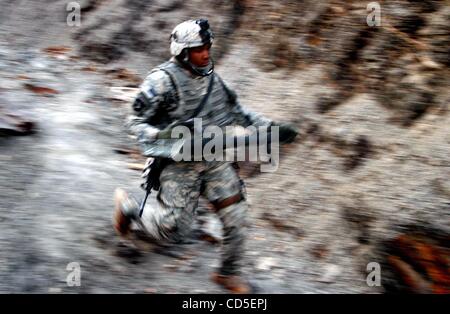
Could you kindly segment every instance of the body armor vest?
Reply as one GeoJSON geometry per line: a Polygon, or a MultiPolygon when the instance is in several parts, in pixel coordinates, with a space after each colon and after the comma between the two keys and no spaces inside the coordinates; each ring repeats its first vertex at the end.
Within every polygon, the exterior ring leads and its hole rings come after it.
{"type": "Polygon", "coordinates": [[[195,118],[202,118],[202,123],[203,127],[214,125],[221,127],[233,124],[234,120],[232,113],[232,106],[234,100],[216,73],[212,73],[209,77],[192,77],[188,71],[172,61],[167,61],[154,70],[161,70],[168,74],[174,86],[174,93],[173,97],[167,97],[169,101],[166,102],[165,109],[169,117],[170,123],[181,121],[191,117],[207,92],[209,80],[214,79],[214,85],[210,95],[203,108],[195,118]]]}

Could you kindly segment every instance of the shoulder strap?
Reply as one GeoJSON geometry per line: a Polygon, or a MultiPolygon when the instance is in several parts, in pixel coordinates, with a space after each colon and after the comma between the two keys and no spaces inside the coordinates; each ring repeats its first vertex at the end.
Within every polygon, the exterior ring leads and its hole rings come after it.
{"type": "Polygon", "coordinates": [[[176,98],[178,103],[182,102],[181,101],[181,96],[178,85],[175,78],[174,79],[174,75],[168,68],[168,62],[166,62],[156,69],[163,71],[169,76],[172,86],[174,86],[176,93],[176,98]]]}

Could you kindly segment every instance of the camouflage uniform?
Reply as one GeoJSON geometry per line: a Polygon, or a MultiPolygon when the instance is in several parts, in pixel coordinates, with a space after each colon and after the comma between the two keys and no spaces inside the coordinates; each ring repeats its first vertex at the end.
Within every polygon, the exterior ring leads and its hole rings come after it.
{"type": "MultiPolygon", "coordinates": [[[[142,223],[148,234],[158,240],[180,241],[189,235],[193,224],[200,195],[206,197],[216,208],[223,225],[224,236],[221,274],[237,274],[244,247],[245,230],[247,207],[245,196],[238,201],[221,208],[220,203],[236,195],[243,195],[241,180],[230,162],[214,161],[185,162],[170,163],[162,172],[160,178],[161,185],[157,197],[158,207],[146,206],[142,219],[142,223]]],[[[211,77],[215,80],[213,89],[203,109],[197,117],[202,118],[203,126],[215,125],[221,127],[228,125],[255,126],[269,125],[271,121],[259,115],[244,110],[237,101],[235,93],[225,88],[217,74],[206,76],[194,76],[173,58],[150,72],[141,87],[141,91],[133,105],[133,114],[129,117],[128,125],[132,133],[136,135],[145,152],[152,147],[158,131],[170,124],[190,117],[197,107],[206,93],[209,80],[211,77]]]]}

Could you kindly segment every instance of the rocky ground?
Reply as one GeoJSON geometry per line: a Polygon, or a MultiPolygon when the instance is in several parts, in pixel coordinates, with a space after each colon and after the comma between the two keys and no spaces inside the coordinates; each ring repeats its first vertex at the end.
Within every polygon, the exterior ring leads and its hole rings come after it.
{"type": "MultiPolygon", "coordinates": [[[[126,94],[116,88],[135,88],[151,68],[168,57],[167,35],[180,20],[207,15],[216,32],[215,54],[218,72],[238,93],[243,104],[276,120],[291,121],[299,127],[301,134],[295,143],[283,147],[279,169],[273,173],[248,172],[253,169],[246,164],[243,168],[251,210],[244,272],[261,293],[379,293],[406,289],[399,282],[407,267],[394,261],[396,256],[409,260],[400,248],[424,241],[420,248],[440,248],[428,255],[428,263],[439,255],[448,264],[450,208],[450,126],[448,80],[448,2],[427,0],[424,5],[395,1],[381,1],[389,23],[376,30],[367,27],[365,5],[345,1],[279,1],[257,5],[252,1],[195,1],[82,1],[82,22],[80,27],[67,27],[64,1],[40,2],[24,1],[21,7],[4,0],[0,14],[0,146],[0,222],[0,292],[65,293],[221,293],[225,291],[208,280],[208,275],[218,264],[219,246],[195,239],[177,247],[160,247],[135,234],[131,245],[118,240],[111,229],[112,195],[115,187],[122,186],[141,196],[139,168],[143,161],[123,126],[130,104],[126,94]],[[375,261],[382,265],[382,287],[368,287],[366,265],[375,261]],[[66,265],[77,261],[81,266],[81,287],[68,287],[66,265]]],[[[416,273],[445,288],[450,285],[439,271],[427,266],[416,273]]],[[[219,238],[220,227],[214,217],[207,216],[207,225],[219,238]]],[[[419,291],[429,291],[425,283],[419,291]]]]}

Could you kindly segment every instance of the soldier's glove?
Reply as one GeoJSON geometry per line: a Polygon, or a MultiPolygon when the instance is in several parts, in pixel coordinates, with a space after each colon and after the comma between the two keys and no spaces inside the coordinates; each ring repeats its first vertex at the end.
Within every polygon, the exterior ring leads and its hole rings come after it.
{"type": "Polygon", "coordinates": [[[279,128],[279,137],[280,143],[292,143],[295,139],[298,134],[299,134],[299,130],[292,124],[290,123],[276,122],[272,122],[271,127],[276,126],[279,128]]]}

